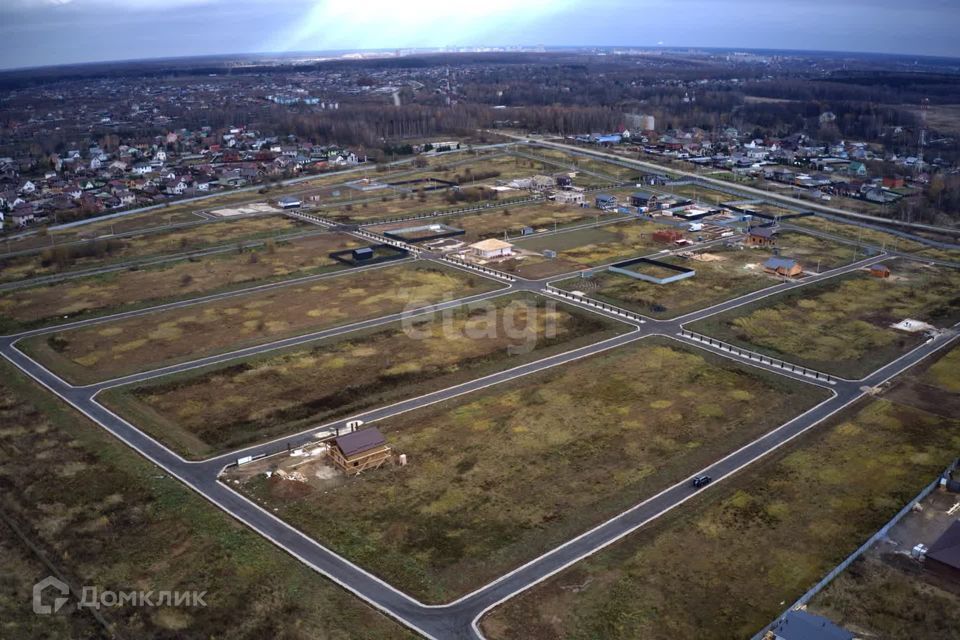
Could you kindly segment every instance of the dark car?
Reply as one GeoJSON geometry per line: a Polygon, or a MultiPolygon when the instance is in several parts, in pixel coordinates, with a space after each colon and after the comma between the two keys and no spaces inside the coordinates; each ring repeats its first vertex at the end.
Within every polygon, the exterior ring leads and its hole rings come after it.
{"type": "Polygon", "coordinates": [[[695,488],[701,488],[705,486],[711,482],[712,478],[707,475],[701,475],[694,478],[691,485],[695,488]]]}

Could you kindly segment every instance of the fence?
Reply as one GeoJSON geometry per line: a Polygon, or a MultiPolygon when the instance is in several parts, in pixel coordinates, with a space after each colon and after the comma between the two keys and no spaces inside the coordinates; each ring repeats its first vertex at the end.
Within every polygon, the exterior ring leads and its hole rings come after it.
{"type": "Polygon", "coordinates": [[[477,265],[458,258],[447,256],[441,256],[440,260],[460,267],[478,272],[487,276],[502,280],[508,282],[516,282],[516,277],[481,265],[477,265]]]}
{"type": "Polygon", "coordinates": [[[317,215],[301,211],[289,210],[285,210],[284,214],[295,218],[321,225],[331,227],[335,227],[337,223],[317,215]]]}
{"type": "Polygon", "coordinates": [[[642,316],[634,312],[612,305],[582,296],[578,296],[549,284],[547,284],[543,290],[543,292],[554,295],[558,297],[601,310],[609,314],[614,315],[642,324],[647,322],[642,316]]]}
{"type": "Polygon", "coordinates": [[[387,224],[398,222],[411,221],[440,217],[458,215],[482,211],[492,209],[537,202],[543,199],[541,196],[531,196],[527,197],[517,198],[507,200],[491,202],[476,206],[447,209],[414,215],[380,219],[365,223],[364,226],[387,224]]]}
{"type": "Polygon", "coordinates": [[[385,244],[405,250],[414,256],[419,257],[421,252],[420,248],[408,243],[383,236],[379,234],[375,234],[361,229],[351,232],[355,235],[383,244],[385,244]]]}
{"type": "Polygon", "coordinates": [[[890,529],[894,526],[921,501],[927,497],[941,483],[941,479],[949,476],[950,472],[957,467],[957,460],[949,466],[932,482],[925,487],[890,520],[863,544],[832,570],[812,588],[805,593],[795,602],[786,609],[770,623],[753,636],[752,640],[761,640],[766,632],[774,626],[779,619],[789,611],[805,605],[857,559],[878,541],[886,537],[890,529]]]}
{"type": "Polygon", "coordinates": [[[719,340],[684,329],[680,329],[679,336],[700,342],[745,359],[774,367],[833,385],[837,384],[837,378],[824,373],[767,356],[723,342],[719,340]]]}

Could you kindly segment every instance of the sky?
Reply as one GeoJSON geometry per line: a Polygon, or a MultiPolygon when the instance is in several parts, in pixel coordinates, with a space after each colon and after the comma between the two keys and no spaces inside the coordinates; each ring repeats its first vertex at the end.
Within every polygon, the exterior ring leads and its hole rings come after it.
{"type": "Polygon", "coordinates": [[[960,57],[960,39],[955,34],[960,21],[960,0],[485,0],[462,2],[455,0],[0,0],[0,69],[98,61],[218,54],[302,51],[388,49],[415,47],[545,45],[550,46],[637,46],[762,48],[900,53],[960,57]]]}

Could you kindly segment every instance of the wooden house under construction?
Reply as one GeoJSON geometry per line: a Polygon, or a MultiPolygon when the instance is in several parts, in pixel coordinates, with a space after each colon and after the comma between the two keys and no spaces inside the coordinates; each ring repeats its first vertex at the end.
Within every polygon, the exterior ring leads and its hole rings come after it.
{"type": "Polygon", "coordinates": [[[331,442],[330,457],[334,464],[347,475],[355,475],[364,471],[378,468],[390,459],[392,454],[391,449],[386,443],[384,436],[374,427],[369,427],[336,438],[331,442]]]}

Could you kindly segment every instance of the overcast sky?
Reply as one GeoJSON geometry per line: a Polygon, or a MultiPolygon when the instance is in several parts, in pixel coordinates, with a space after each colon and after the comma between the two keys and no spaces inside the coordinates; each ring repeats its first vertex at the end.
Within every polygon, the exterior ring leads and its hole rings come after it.
{"type": "Polygon", "coordinates": [[[960,57],[960,0],[478,0],[463,2],[455,0],[0,0],[0,68],[97,61],[228,53],[448,46],[556,45],[681,46],[804,49],[926,54],[960,57]]]}

